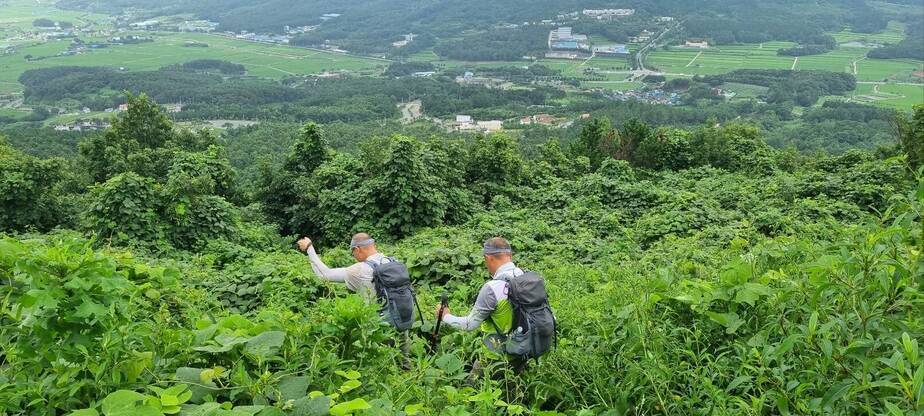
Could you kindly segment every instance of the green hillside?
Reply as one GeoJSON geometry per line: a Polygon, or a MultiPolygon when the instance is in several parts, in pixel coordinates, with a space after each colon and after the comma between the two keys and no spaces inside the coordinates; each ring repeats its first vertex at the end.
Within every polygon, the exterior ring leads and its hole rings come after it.
{"type": "Polygon", "coordinates": [[[512,138],[501,133],[465,143],[437,137],[425,140],[402,136],[368,139],[357,155],[326,148],[325,133],[311,123],[295,133],[286,157],[263,170],[252,194],[239,187],[223,151],[210,134],[178,130],[146,97],[138,97],[104,134],[84,140],[78,159],[37,159],[0,144],[1,225],[7,234],[0,241],[0,276],[6,281],[0,339],[6,359],[0,367],[0,411],[21,414],[119,415],[492,414],[581,415],[644,414],[913,414],[922,410],[921,307],[924,183],[920,176],[923,106],[903,125],[903,146],[877,155],[863,152],[805,157],[767,147],[758,128],[734,123],[690,129],[654,129],[634,121],[615,129],[602,119],[589,122],[567,151],[554,141],[523,151],[512,138]],[[462,315],[487,277],[480,252],[482,240],[498,234],[511,240],[519,266],[544,274],[559,326],[557,347],[519,376],[501,371],[494,377],[474,377],[469,363],[478,358],[502,371],[504,363],[485,354],[478,334],[443,329],[439,341],[431,345],[432,313],[440,294],[447,293],[451,309],[462,315]],[[380,323],[376,308],[337,284],[322,282],[292,245],[295,236],[311,235],[328,265],[352,263],[344,243],[355,230],[373,233],[382,251],[407,262],[422,307],[424,324],[411,330],[410,361],[404,369],[394,329],[380,323]]]}

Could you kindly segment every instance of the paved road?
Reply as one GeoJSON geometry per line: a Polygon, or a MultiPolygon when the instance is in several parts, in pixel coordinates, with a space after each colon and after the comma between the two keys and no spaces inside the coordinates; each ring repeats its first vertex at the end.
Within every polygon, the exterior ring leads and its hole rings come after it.
{"type": "Polygon", "coordinates": [[[657,75],[661,74],[656,71],[647,70],[644,65],[644,62],[650,49],[654,47],[658,47],[660,42],[668,33],[677,28],[684,22],[680,20],[660,33],[658,36],[650,41],[641,49],[635,54],[635,64],[636,68],[633,72],[633,76],[629,80],[636,80],[648,75],[657,75]]]}

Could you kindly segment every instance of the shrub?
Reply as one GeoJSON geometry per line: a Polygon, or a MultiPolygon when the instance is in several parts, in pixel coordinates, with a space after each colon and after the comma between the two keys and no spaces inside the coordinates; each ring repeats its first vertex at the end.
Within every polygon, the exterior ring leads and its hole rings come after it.
{"type": "Polygon", "coordinates": [[[163,188],[151,179],[130,172],[115,176],[104,183],[91,188],[92,197],[88,210],[83,216],[86,227],[104,239],[119,244],[135,244],[164,241],[166,236],[167,226],[162,216],[166,201],[163,188]]]}

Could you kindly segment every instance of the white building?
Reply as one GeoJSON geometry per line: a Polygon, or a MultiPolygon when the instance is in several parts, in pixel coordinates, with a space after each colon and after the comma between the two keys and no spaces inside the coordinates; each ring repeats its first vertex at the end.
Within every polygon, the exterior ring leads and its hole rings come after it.
{"type": "Polygon", "coordinates": [[[596,19],[601,20],[612,19],[622,17],[626,17],[631,16],[635,14],[635,9],[584,9],[582,13],[585,16],[596,19]]]}
{"type": "Polygon", "coordinates": [[[481,121],[477,122],[477,126],[479,130],[486,132],[494,132],[502,130],[503,125],[503,121],[499,120],[491,120],[489,121],[481,121]]]}
{"type": "Polygon", "coordinates": [[[709,47],[709,43],[705,40],[697,39],[692,39],[685,42],[685,46],[691,48],[696,48],[705,49],[709,47]]]}

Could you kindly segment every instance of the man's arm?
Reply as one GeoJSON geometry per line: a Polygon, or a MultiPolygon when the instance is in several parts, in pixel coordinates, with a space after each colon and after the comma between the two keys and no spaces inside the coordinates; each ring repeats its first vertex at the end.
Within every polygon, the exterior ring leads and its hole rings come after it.
{"type": "Polygon", "coordinates": [[[331,269],[320,259],[309,239],[302,239],[299,243],[300,248],[307,245],[307,248],[303,249],[307,254],[313,270],[318,277],[324,280],[341,283],[345,282],[349,275],[348,268],[337,268],[331,269]]]}
{"type": "Polygon", "coordinates": [[[468,315],[463,317],[455,316],[448,313],[444,314],[442,320],[448,325],[458,330],[469,331],[477,329],[486,320],[487,320],[496,308],[497,302],[494,292],[488,284],[485,284],[480,291],[475,303],[468,315]]]}

